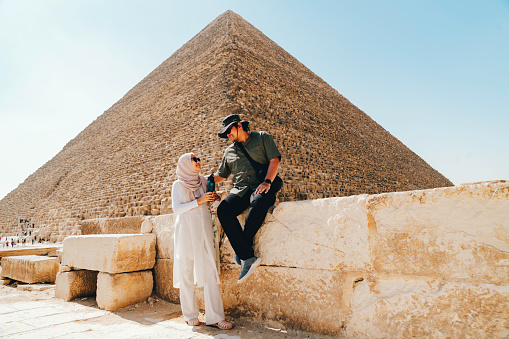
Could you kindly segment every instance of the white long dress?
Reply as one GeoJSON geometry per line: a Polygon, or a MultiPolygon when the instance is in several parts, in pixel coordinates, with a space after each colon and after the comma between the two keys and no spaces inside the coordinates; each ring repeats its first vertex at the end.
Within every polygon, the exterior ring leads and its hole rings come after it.
{"type": "MultiPolygon", "coordinates": [[[[181,275],[182,273],[180,268],[182,261],[186,257],[194,262],[194,281],[199,287],[203,287],[206,281],[204,265],[209,265],[214,267],[215,276],[214,279],[220,284],[219,274],[217,267],[217,259],[218,255],[214,246],[214,240],[211,216],[206,204],[198,205],[197,199],[190,201],[186,201],[183,197],[187,196],[184,188],[181,182],[178,180],[173,183],[172,190],[172,202],[173,212],[177,215],[174,240],[174,252],[173,285],[176,288],[180,288],[181,275]]],[[[205,191],[205,187],[200,188],[200,197],[205,191]]]]}

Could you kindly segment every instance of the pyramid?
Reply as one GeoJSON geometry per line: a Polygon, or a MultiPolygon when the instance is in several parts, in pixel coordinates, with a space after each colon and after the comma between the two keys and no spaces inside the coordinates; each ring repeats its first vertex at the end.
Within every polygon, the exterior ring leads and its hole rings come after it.
{"type": "MultiPolygon", "coordinates": [[[[315,74],[237,14],[229,10],[218,17],[153,71],[72,140],[56,155],[0,201],[0,231],[5,234],[16,229],[15,217],[29,218],[57,241],[70,234],[76,233],[79,222],[86,219],[161,214],[166,210],[179,155],[192,151],[203,159],[203,174],[215,171],[229,142],[217,137],[222,118],[231,113],[240,114],[242,118],[251,121],[251,130],[267,130],[275,139],[283,156],[279,172],[286,182],[278,197],[279,201],[285,201],[422,189],[453,185],[448,180],[315,74]]],[[[225,181],[218,189],[229,189],[232,181],[225,181]]]]}

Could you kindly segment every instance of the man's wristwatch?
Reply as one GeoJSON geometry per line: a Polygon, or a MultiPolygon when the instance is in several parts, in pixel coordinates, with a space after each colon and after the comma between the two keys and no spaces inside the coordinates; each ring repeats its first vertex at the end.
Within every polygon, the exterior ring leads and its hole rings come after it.
{"type": "Polygon", "coordinates": [[[270,184],[268,185],[272,184],[272,180],[268,179],[265,179],[264,182],[270,184]]]}

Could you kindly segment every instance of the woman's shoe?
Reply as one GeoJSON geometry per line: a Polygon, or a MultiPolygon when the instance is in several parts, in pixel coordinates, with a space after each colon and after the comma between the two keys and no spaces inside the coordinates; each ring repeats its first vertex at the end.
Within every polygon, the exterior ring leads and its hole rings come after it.
{"type": "Polygon", "coordinates": [[[225,320],[222,320],[217,323],[208,325],[206,326],[215,327],[224,330],[229,330],[233,327],[232,323],[229,322],[225,320]]]}
{"type": "Polygon", "coordinates": [[[190,326],[197,326],[201,323],[200,322],[198,318],[194,318],[187,321],[185,322],[190,326]]]}

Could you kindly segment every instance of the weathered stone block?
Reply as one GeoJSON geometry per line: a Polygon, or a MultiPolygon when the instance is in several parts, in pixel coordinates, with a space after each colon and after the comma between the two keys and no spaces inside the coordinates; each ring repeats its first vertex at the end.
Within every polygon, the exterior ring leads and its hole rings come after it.
{"type": "Polygon", "coordinates": [[[101,272],[116,273],[138,271],[150,269],[155,265],[155,248],[156,238],[154,234],[133,234],[127,235],[115,234],[113,235],[96,235],[72,236],[65,239],[63,252],[62,265],[101,272]]]}
{"type": "Polygon", "coordinates": [[[22,247],[7,249],[0,249],[0,257],[18,256],[37,255],[42,256],[46,256],[48,253],[61,248],[61,245],[47,245],[43,247],[22,247]]]}
{"type": "Polygon", "coordinates": [[[82,220],[80,221],[81,233],[82,235],[99,234],[135,234],[140,233],[141,225],[144,219],[140,216],[129,216],[131,217],[111,218],[102,218],[82,220]]]}
{"type": "Polygon", "coordinates": [[[111,311],[136,303],[143,301],[149,297],[152,293],[153,285],[153,280],[152,271],[140,271],[138,272],[112,274],[100,272],[97,278],[97,289],[96,298],[99,308],[111,311]]]}
{"type": "Polygon", "coordinates": [[[176,303],[180,303],[179,293],[179,289],[173,287],[173,259],[157,259],[156,263],[153,270],[154,274],[154,293],[160,297],[171,302],[176,303]]]}
{"type": "Polygon", "coordinates": [[[478,283],[508,284],[509,278],[509,183],[485,183],[427,190],[376,195],[368,197],[367,206],[370,234],[372,243],[371,252],[375,271],[381,273],[413,275],[458,279],[478,283]]]}
{"type": "Polygon", "coordinates": [[[275,209],[272,215],[268,215],[255,240],[255,248],[266,265],[319,269],[348,270],[359,270],[368,271],[372,270],[369,248],[369,240],[365,205],[367,196],[360,196],[281,203],[275,209]]]}
{"type": "Polygon", "coordinates": [[[472,284],[446,281],[442,279],[419,277],[395,277],[369,276],[364,279],[356,282],[354,288],[350,303],[350,313],[345,320],[346,336],[354,338],[362,337],[369,338],[489,338],[507,338],[509,334],[509,285],[500,286],[489,284],[472,284]]]}
{"type": "Polygon", "coordinates": [[[157,258],[168,259],[172,259],[174,250],[174,238],[176,215],[172,214],[160,215],[162,216],[152,217],[149,219],[153,225],[152,233],[157,236],[157,243],[156,247],[157,251],[157,258]]]}
{"type": "Polygon", "coordinates": [[[340,320],[341,298],[341,273],[332,271],[281,267],[273,267],[259,266],[247,282],[240,284],[236,283],[240,272],[240,265],[223,265],[221,276],[221,283],[224,306],[226,311],[232,315],[242,315],[261,320],[269,319],[289,327],[333,335],[339,335],[342,330],[342,324],[340,320]]]}
{"type": "Polygon", "coordinates": [[[80,297],[95,295],[97,287],[97,278],[98,272],[86,270],[77,271],[59,272],[56,277],[55,296],[66,301],[68,301],[80,297]]]}
{"type": "Polygon", "coordinates": [[[27,283],[55,283],[56,275],[59,269],[59,263],[57,258],[51,258],[43,256],[28,255],[26,256],[3,257],[1,260],[2,272],[2,276],[15,280],[27,283]]]}

